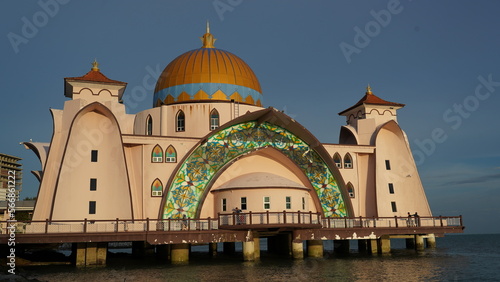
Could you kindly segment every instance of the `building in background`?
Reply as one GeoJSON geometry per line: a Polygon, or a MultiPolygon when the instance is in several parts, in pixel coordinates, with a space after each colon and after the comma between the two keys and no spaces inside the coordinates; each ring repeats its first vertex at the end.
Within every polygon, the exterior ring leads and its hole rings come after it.
{"type": "Polygon", "coordinates": [[[22,164],[19,162],[23,159],[17,157],[1,153],[0,154],[0,201],[7,201],[7,190],[14,185],[13,184],[12,180],[15,179],[14,182],[16,196],[16,200],[19,200],[20,195],[22,188],[22,164]]]}

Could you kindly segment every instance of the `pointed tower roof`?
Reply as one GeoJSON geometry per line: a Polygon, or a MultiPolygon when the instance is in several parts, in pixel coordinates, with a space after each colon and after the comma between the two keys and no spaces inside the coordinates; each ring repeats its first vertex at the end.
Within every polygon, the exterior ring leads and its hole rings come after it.
{"type": "Polygon", "coordinates": [[[84,75],[80,77],[68,77],[63,79],[66,81],[87,81],[92,82],[107,83],[123,85],[126,85],[127,83],[115,80],[110,79],[100,72],[99,65],[98,63],[95,59],[93,63],[92,62],[92,67],[90,71],[84,75]]]}
{"type": "Polygon", "coordinates": [[[396,107],[401,108],[405,106],[405,104],[391,102],[384,100],[373,94],[370,85],[367,85],[367,90],[365,94],[356,104],[345,110],[337,114],[341,115],[359,106],[364,105],[382,105],[396,107]]]}

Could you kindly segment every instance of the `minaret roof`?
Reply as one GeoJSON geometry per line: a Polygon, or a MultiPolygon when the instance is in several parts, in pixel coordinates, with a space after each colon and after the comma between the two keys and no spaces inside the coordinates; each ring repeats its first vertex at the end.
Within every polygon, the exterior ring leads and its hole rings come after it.
{"type": "Polygon", "coordinates": [[[400,103],[390,102],[382,99],[372,93],[371,88],[368,84],[367,90],[365,94],[356,104],[345,110],[339,113],[339,115],[341,115],[359,106],[364,105],[382,105],[396,107],[403,107],[406,105],[400,103]]]}
{"type": "Polygon", "coordinates": [[[97,82],[102,83],[109,83],[114,84],[125,85],[128,83],[110,79],[100,72],[100,70],[98,67],[98,63],[95,59],[92,64],[92,68],[89,72],[84,75],[80,77],[70,77],[64,78],[64,80],[81,81],[97,82]]]}

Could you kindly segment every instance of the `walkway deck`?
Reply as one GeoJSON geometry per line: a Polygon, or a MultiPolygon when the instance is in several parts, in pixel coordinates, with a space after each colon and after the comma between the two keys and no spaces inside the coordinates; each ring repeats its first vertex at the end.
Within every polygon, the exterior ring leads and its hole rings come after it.
{"type": "Polygon", "coordinates": [[[441,237],[446,233],[462,233],[464,228],[461,216],[439,217],[420,217],[417,221],[403,217],[379,217],[368,218],[364,217],[348,218],[323,218],[319,213],[280,212],[224,214],[219,214],[217,218],[195,219],[143,219],[85,220],[75,221],[71,220],[59,221],[1,221],[0,244],[7,244],[10,238],[14,238],[16,244],[32,243],[37,244],[52,243],[143,241],[153,244],[236,242],[249,240],[253,232],[268,234],[283,232],[292,232],[295,237],[300,236],[303,240],[318,239],[332,240],[345,239],[375,239],[385,235],[417,235],[434,234],[441,237]]]}

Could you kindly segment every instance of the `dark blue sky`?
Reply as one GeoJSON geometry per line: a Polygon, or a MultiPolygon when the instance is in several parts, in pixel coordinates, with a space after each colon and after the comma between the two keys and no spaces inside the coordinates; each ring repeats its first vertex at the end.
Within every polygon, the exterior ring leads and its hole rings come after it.
{"type": "Polygon", "coordinates": [[[406,104],[398,113],[398,121],[406,132],[419,167],[419,171],[434,215],[464,215],[467,233],[500,233],[500,226],[494,223],[500,210],[500,137],[498,109],[500,97],[500,1],[402,1],[259,1],[237,0],[191,1],[94,1],[43,0],[38,1],[3,1],[0,10],[1,96],[0,113],[1,127],[0,152],[22,157],[25,171],[23,197],[36,195],[38,182],[28,171],[41,169],[36,156],[19,145],[20,140],[51,141],[52,123],[49,107],[61,109],[66,99],[63,94],[63,78],[83,75],[90,70],[90,63],[97,57],[102,72],[110,78],[129,83],[124,96],[129,114],[152,107],[154,81],[148,78],[159,73],[172,60],[183,52],[200,47],[207,18],[211,24],[211,31],[217,39],[215,46],[235,53],[250,65],[260,80],[265,98],[264,105],[284,110],[305,126],[323,142],[338,143],[339,127],[346,122],[337,113],[353,105],[363,96],[367,84],[371,84],[374,94],[386,100],[406,104]]]}

